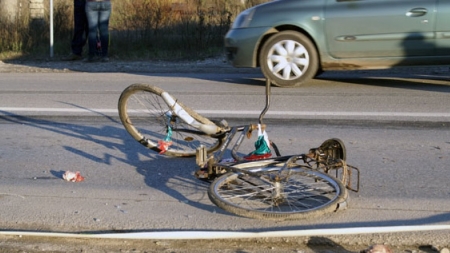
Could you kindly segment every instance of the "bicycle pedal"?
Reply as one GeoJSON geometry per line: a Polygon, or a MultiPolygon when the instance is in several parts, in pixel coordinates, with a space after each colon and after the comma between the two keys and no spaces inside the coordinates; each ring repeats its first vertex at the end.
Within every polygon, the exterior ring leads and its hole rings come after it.
{"type": "Polygon", "coordinates": [[[210,183],[217,177],[217,175],[211,174],[208,173],[206,169],[199,169],[201,170],[197,170],[195,173],[196,178],[200,180],[205,182],[210,183]]]}
{"type": "Polygon", "coordinates": [[[201,179],[205,179],[209,178],[209,175],[207,171],[208,170],[202,169],[198,170],[195,173],[196,178],[201,179]]]}

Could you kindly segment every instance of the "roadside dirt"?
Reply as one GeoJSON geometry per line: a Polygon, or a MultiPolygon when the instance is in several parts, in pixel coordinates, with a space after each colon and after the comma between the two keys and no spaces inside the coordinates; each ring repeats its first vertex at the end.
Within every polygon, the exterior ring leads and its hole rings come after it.
{"type": "Polygon", "coordinates": [[[341,245],[338,238],[331,239],[319,237],[270,239],[265,238],[257,239],[223,240],[151,240],[95,239],[57,238],[37,237],[15,236],[0,236],[0,253],[21,252],[33,253],[44,252],[60,253],[65,252],[69,253],[82,252],[96,253],[111,252],[131,252],[135,253],[142,252],[150,253],[157,252],[166,252],[189,253],[193,252],[254,253],[266,252],[275,253],[287,253],[291,252],[298,253],[343,253],[350,252],[385,253],[401,252],[410,253],[427,253],[436,252],[447,253],[448,249],[443,247],[430,245],[393,246],[378,244],[366,244],[366,242],[353,242],[348,245],[341,245]],[[377,250],[370,251],[370,247],[375,245],[384,246],[377,250]]]}
{"type": "Polygon", "coordinates": [[[112,60],[108,62],[98,62],[88,63],[81,61],[62,61],[57,59],[49,60],[22,60],[0,61],[0,73],[53,73],[76,72],[107,72],[144,73],[206,73],[210,72],[219,73],[236,73],[254,71],[258,73],[260,69],[250,69],[246,68],[242,69],[235,68],[228,63],[223,57],[193,61],[166,62],[162,61],[126,61],[112,60]]]}

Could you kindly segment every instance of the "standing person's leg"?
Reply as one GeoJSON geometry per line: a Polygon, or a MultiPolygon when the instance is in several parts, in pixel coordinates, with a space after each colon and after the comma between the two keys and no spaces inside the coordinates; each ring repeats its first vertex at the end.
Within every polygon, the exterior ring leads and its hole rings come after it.
{"type": "Polygon", "coordinates": [[[81,56],[83,47],[86,43],[87,36],[87,32],[88,24],[85,9],[86,0],[74,0],[74,36],[72,42],[72,52],[77,55],[81,56]]]}
{"type": "Polygon", "coordinates": [[[101,3],[101,10],[99,14],[99,30],[100,38],[102,49],[102,54],[101,56],[103,61],[108,61],[109,45],[109,21],[111,13],[112,7],[111,2],[109,1],[104,1],[102,2],[101,3]]]}
{"type": "Polygon", "coordinates": [[[86,14],[88,22],[89,30],[88,36],[89,54],[87,61],[94,61],[97,50],[97,35],[99,19],[99,11],[100,2],[90,1],[89,0],[86,4],[86,14]]]}
{"type": "Polygon", "coordinates": [[[81,0],[83,3],[80,9],[80,15],[83,15],[83,19],[82,19],[84,23],[83,24],[84,29],[83,36],[84,40],[83,45],[84,48],[84,44],[85,46],[88,39],[89,31],[89,26],[86,13],[86,0],[81,0]]]}
{"type": "Polygon", "coordinates": [[[86,43],[87,38],[88,26],[85,9],[86,0],[74,0],[74,17],[73,15],[74,23],[74,30],[73,37],[71,43],[71,48],[72,54],[68,57],[64,60],[78,60],[82,58],[83,47],[86,43]]]}

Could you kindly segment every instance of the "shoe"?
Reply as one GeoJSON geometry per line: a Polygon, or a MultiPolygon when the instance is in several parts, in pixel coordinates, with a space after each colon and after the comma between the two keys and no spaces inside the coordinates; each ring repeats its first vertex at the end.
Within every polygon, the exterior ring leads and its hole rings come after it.
{"type": "Polygon", "coordinates": [[[101,62],[109,62],[109,57],[102,57],[101,60],[101,62]]]}
{"type": "Polygon", "coordinates": [[[81,60],[82,58],[82,56],[80,55],[75,54],[71,53],[70,55],[62,59],[65,61],[74,61],[81,60]]]}

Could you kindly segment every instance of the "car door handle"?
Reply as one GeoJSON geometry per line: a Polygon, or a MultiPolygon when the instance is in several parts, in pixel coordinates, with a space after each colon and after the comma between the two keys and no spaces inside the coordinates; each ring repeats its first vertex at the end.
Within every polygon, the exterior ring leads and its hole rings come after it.
{"type": "Polygon", "coordinates": [[[406,16],[411,17],[418,17],[426,15],[428,11],[427,10],[426,8],[414,8],[412,9],[406,13],[406,16]]]}

